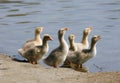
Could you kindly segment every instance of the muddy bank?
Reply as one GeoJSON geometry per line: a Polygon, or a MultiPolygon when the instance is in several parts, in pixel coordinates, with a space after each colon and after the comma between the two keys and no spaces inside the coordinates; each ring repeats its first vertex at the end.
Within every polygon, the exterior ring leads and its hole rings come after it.
{"type": "Polygon", "coordinates": [[[69,68],[56,68],[58,69],[52,68],[48,68],[44,67],[39,64],[37,65],[33,65],[26,62],[20,62],[14,61],[9,57],[5,55],[1,54],[0,55],[0,82],[3,83],[120,83],[120,72],[105,72],[91,73],[87,73],[79,72],[69,68]]]}

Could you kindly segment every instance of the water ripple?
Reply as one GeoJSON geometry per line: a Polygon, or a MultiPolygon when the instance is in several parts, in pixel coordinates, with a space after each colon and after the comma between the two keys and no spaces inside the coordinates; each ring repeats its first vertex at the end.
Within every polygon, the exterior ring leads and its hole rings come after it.
{"type": "Polygon", "coordinates": [[[15,23],[17,24],[21,24],[32,23],[31,21],[24,21],[20,22],[15,23]]]}
{"type": "Polygon", "coordinates": [[[5,17],[13,17],[24,16],[29,15],[27,14],[10,14],[5,17]]]}
{"type": "Polygon", "coordinates": [[[11,9],[7,12],[14,12],[19,11],[19,9],[11,9]]]}
{"type": "Polygon", "coordinates": [[[99,4],[101,5],[112,5],[110,6],[116,5],[114,6],[120,5],[120,1],[115,1],[117,2],[107,2],[103,3],[105,2],[101,3],[99,4]]]}
{"type": "Polygon", "coordinates": [[[11,1],[5,0],[1,0],[0,3],[0,4],[3,3],[1,4],[5,3],[3,4],[8,3],[22,3],[24,1],[18,1],[20,0],[15,1],[11,1]]]}
{"type": "Polygon", "coordinates": [[[9,9],[9,7],[5,7],[1,5],[0,4],[0,9],[9,9]]]}
{"type": "Polygon", "coordinates": [[[120,12],[120,9],[116,9],[112,10],[108,10],[108,11],[113,12],[120,12]]]}

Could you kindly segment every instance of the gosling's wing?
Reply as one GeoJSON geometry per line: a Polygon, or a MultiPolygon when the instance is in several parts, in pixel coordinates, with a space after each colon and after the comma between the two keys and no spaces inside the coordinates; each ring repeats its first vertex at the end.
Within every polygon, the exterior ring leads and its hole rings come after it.
{"type": "Polygon", "coordinates": [[[78,56],[79,60],[79,63],[83,63],[87,61],[89,58],[89,54],[90,50],[89,49],[86,49],[82,50],[82,52],[79,52],[77,56],[78,56]]]}
{"type": "Polygon", "coordinates": [[[67,58],[69,61],[75,64],[77,64],[79,59],[79,55],[78,57],[77,52],[69,51],[67,58]]]}
{"type": "Polygon", "coordinates": [[[22,48],[24,50],[26,50],[34,47],[35,46],[34,43],[30,42],[26,43],[25,43],[22,48]]]}
{"type": "Polygon", "coordinates": [[[42,46],[41,45],[39,46],[35,46],[34,50],[36,54],[37,53],[40,53],[42,50],[42,46]]]}
{"type": "Polygon", "coordinates": [[[61,51],[59,47],[57,48],[52,51],[51,52],[46,59],[47,62],[54,62],[52,63],[56,62],[61,55],[61,51]]]}

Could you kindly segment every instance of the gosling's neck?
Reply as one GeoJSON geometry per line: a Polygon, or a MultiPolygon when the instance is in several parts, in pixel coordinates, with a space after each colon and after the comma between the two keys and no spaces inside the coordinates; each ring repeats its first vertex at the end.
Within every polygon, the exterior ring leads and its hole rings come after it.
{"type": "Polygon", "coordinates": [[[68,49],[68,47],[67,43],[64,38],[64,35],[59,35],[58,40],[59,38],[60,47],[64,49],[68,49]]]}
{"type": "Polygon", "coordinates": [[[92,41],[91,44],[90,52],[91,50],[91,52],[96,51],[96,42],[92,41]]]}
{"type": "Polygon", "coordinates": [[[41,33],[36,33],[35,36],[35,40],[37,41],[41,41],[40,34],[41,33]]]}
{"type": "Polygon", "coordinates": [[[48,45],[47,42],[47,41],[49,41],[44,38],[42,42],[43,42],[43,45],[41,45],[46,47],[48,45]]]}
{"type": "Polygon", "coordinates": [[[87,46],[88,47],[89,47],[88,38],[88,34],[84,34],[83,32],[83,35],[81,43],[87,46]]]}
{"type": "Polygon", "coordinates": [[[58,37],[60,45],[61,46],[63,46],[65,41],[64,40],[64,35],[59,35],[58,37]]]}
{"type": "Polygon", "coordinates": [[[73,51],[77,50],[75,48],[75,44],[74,40],[70,41],[69,39],[70,45],[69,50],[73,51]]]}

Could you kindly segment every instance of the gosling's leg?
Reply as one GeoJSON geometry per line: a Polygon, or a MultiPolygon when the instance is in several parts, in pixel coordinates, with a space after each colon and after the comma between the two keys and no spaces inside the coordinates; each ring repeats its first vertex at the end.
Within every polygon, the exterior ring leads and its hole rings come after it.
{"type": "Polygon", "coordinates": [[[53,66],[54,68],[58,68],[58,64],[56,63],[54,63],[53,66]]]}
{"type": "Polygon", "coordinates": [[[78,65],[81,67],[79,68],[83,68],[83,65],[82,64],[78,65]]]}

